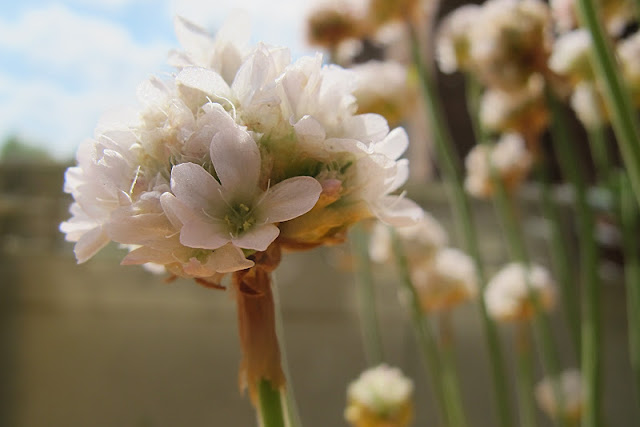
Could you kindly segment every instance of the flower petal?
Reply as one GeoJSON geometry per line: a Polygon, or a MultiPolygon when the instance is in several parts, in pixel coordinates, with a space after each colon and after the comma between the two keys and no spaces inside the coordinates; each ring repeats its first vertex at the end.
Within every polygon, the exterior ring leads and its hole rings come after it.
{"type": "Polygon", "coordinates": [[[249,268],[253,266],[254,262],[245,258],[245,256],[241,249],[230,243],[228,243],[213,252],[209,257],[206,264],[207,266],[214,267],[216,272],[223,273],[228,273],[249,268]]]}
{"type": "Polygon", "coordinates": [[[82,235],[75,245],[74,250],[78,264],[83,263],[95,255],[96,253],[110,242],[109,238],[103,228],[104,227],[97,227],[82,235]]]}
{"type": "Polygon", "coordinates": [[[224,203],[220,195],[220,184],[201,166],[191,163],[183,163],[173,167],[171,173],[171,188],[176,197],[187,206],[193,210],[200,212],[204,209],[209,209],[213,206],[224,203]]]}
{"type": "Polygon", "coordinates": [[[322,191],[322,186],[316,179],[305,176],[301,176],[284,180],[268,190],[263,200],[259,205],[259,216],[258,221],[273,223],[285,221],[295,218],[311,210],[316,203],[322,191]]]}
{"type": "Polygon", "coordinates": [[[383,196],[375,204],[371,206],[373,213],[382,221],[390,225],[398,227],[413,225],[423,217],[424,213],[423,209],[412,200],[399,196],[383,196]]]}
{"type": "Polygon", "coordinates": [[[220,99],[231,100],[233,96],[230,87],[218,73],[209,69],[198,67],[189,67],[181,71],[176,78],[176,83],[179,85],[198,90],[206,94],[220,99]]]}
{"type": "Polygon", "coordinates": [[[227,194],[234,195],[241,198],[251,197],[255,192],[257,188],[261,165],[260,153],[257,145],[248,133],[238,128],[222,130],[215,135],[211,142],[210,153],[213,164],[221,184],[227,194]]]}
{"type": "Polygon", "coordinates": [[[206,249],[217,249],[229,242],[231,237],[226,227],[220,224],[204,221],[201,217],[194,216],[191,220],[183,225],[180,234],[180,243],[188,247],[206,249]]]}
{"type": "Polygon", "coordinates": [[[375,151],[386,156],[391,159],[396,160],[403,154],[408,147],[409,143],[408,135],[404,129],[400,127],[394,129],[381,141],[375,144],[375,151]]]}
{"type": "Polygon", "coordinates": [[[257,250],[258,251],[263,251],[278,237],[280,230],[274,224],[265,224],[264,225],[256,227],[245,233],[237,237],[232,239],[232,243],[240,248],[257,250]]]}

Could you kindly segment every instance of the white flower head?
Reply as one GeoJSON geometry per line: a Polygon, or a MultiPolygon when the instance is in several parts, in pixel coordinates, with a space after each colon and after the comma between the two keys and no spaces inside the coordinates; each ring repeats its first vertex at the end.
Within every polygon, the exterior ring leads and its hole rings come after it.
{"type": "MultiPolygon", "coordinates": [[[[439,248],[444,247],[448,242],[448,234],[442,225],[429,212],[424,212],[422,217],[416,224],[403,227],[396,227],[395,229],[403,244],[406,255],[411,260],[415,260],[427,258],[431,258],[439,248]]],[[[381,263],[389,261],[392,257],[391,238],[391,234],[389,226],[377,221],[372,232],[369,249],[369,253],[373,261],[381,263]]]]}
{"type": "Polygon", "coordinates": [[[522,137],[518,134],[509,133],[503,135],[497,143],[493,146],[482,144],[477,145],[470,151],[465,160],[467,175],[464,185],[467,192],[475,197],[484,198],[491,196],[494,190],[491,175],[491,167],[493,167],[497,178],[502,180],[507,190],[515,190],[527,175],[533,163],[533,158],[528,150],[522,137]]]}
{"type": "Polygon", "coordinates": [[[229,243],[240,248],[263,251],[278,237],[279,229],[275,224],[295,218],[311,210],[317,201],[322,190],[320,184],[313,178],[304,176],[289,178],[263,191],[259,186],[261,167],[260,151],[248,132],[238,128],[231,128],[215,134],[210,146],[210,154],[217,180],[201,166],[193,163],[185,163],[174,166],[171,172],[171,193],[165,193],[162,197],[163,205],[177,216],[183,224],[180,234],[180,242],[188,247],[206,249],[217,249],[229,243]]]}
{"type": "Polygon", "coordinates": [[[394,422],[393,425],[406,426],[411,418],[413,384],[411,380],[405,377],[399,369],[383,364],[363,372],[358,379],[349,384],[347,391],[348,406],[345,412],[345,418],[354,426],[367,425],[365,420],[372,422],[394,422]]]}
{"type": "Polygon", "coordinates": [[[603,98],[594,82],[580,82],[575,87],[570,99],[570,104],[579,119],[587,129],[596,129],[606,124],[609,120],[609,116],[603,98]]]}
{"type": "Polygon", "coordinates": [[[561,75],[570,77],[573,81],[588,80],[593,79],[593,72],[591,66],[589,57],[592,44],[590,33],[585,29],[578,29],[573,31],[563,34],[555,40],[549,62],[549,68],[556,73],[561,75]]]}
{"type": "Polygon", "coordinates": [[[585,399],[584,391],[582,385],[581,371],[574,369],[570,369],[561,373],[558,378],[546,377],[536,385],[535,392],[535,397],[540,407],[547,415],[553,419],[557,419],[562,413],[570,419],[574,421],[580,420],[585,399]],[[561,394],[564,407],[561,409],[556,401],[553,381],[559,382],[558,386],[561,394]]]}
{"type": "Polygon", "coordinates": [[[475,266],[471,258],[466,254],[454,248],[440,249],[431,259],[425,259],[421,262],[411,267],[411,278],[419,296],[421,305],[425,312],[431,312],[449,310],[461,303],[475,297],[478,291],[475,266]]]}
{"type": "Polygon", "coordinates": [[[501,269],[488,283],[484,292],[485,302],[489,315],[500,321],[527,320],[535,315],[535,305],[532,299],[532,295],[536,296],[542,310],[549,311],[554,307],[557,297],[556,286],[547,269],[539,265],[532,265],[526,268],[521,263],[510,263],[501,269]]]}
{"type": "Polygon", "coordinates": [[[467,70],[471,66],[469,52],[470,47],[469,28],[480,18],[480,6],[474,5],[465,5],[456,9],[444,18],[438,30],[436,42],[436,58],[441,71],[448,74],[452,73],[459,70],[467,70]]]}

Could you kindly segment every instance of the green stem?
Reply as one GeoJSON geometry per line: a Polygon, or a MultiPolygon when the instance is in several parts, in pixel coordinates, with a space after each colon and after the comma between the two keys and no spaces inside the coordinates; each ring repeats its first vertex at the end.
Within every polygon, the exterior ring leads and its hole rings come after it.
{"type": "MultiPolygon", "coordinates": [[[[486,277],[471,213],[470,205],[462,184],[459,160],[456,156],[452,139],[445,124],[445,118],[442,112],[438,95],[430,73],[426,69],[421,55],[415,29],[408,23],[412,41],[412,50],[413,60],[419,75],[422,92],[426,107],[429,125],[433,131],[444,176],[447,182],[454,212],[458,226],[462,228],[466,251],[473,258],[478,278],[478,282],[482,293],[486,284],[486,277]]],[[[478,298],[482,322],[489,351],[494,390],[497,404],[499,427],[511,427],[513,418],[509,401],[507,381],[504,359],[495,323],[488,315],[484,298],[478,298]]]]}
{"type": "Polygon", "coordinates": [[[631,197],[630,184],[627,176],[623,175],[621,179],[620,193],[621,217],[623,236],[625,281],[627,293],[627,308],[629,343],[631,366],[633,371],[636,389],[636,397],[640,405],[640,254],[638,248],[637,236],[640,230],[638,211],[631,197]]]}
{"type": "Polygon", "coordinates": [[[537,425],[536,418],[536,408],[534,404],[535,401],[533,396],[534,382],[534,372],[533,374],[534,363],[531,339],[531,333],[529,323],[525,322],[519,322],[515,327],[515,337],[514,337],[517,353],[517,362],[518,374],[517,379],[518,393],[518,397],[522,427],[534,427],[537,425]]]}
{"type": "Polygon", "coordinates": [[[390,229],[392,239],[392,243],[396,266],[398,270],[401,280],[402,289],[408,297],[410,308],[411,317],[419,347],[423,356],[423,360],[427,371],[430,375],[437,403],[440,418],[444,424],[451,427],[455,427],[451,420],[443,385],[442,372],[442,364],[438,352],[435,338],[426,318],[423,315],[419,297],[410,277],[408,262],[401,242],[394,229],[390,229]]]}
{"type": "Polygon", "coordinates": [[[375,299],[374,283],[372,274],[371,263],[368,250],[368,236],[362,224],[357,224],[353,229],[351,236],[352,248],[352,252],[355,260],[357,285],[359,301],[359,312],[361,321],[364,344],[367,361],[370,366],[376,366],[383,362],[384,359],[382,342],[377,315],[375,299]]]}
{"type": "MultiPolygon", "coordinates": [[[[597,7],[595,0],[578,0],[578,9],[581,22],[590,31],[593,44],[592,55],[592,63],[602,85],[605,102],[609,112],[620,150],[630,177],[632,187],[636,197],[636,201],[640,204],[640,132],[629,93],[626,89],[607,35],[602,24],[599,20],[597,7]]],[[[593,420],[586,422],[586,426],[592,424],[593,420]]],[[[590,420],[590,415],[585,418],[590,420]]]]}
{"type": "Polygon", "coordinates": [[[587,130],[590,149],[592,158],[595,166],[598,179],[605,188],[610,188],[611,178],[612,164],[607,145],[605,130],[603,126],[598,126],[587,130]]]}
{"type": "Polygon", "coordinates": [[[583,287],[582,292],[582,337],[581,358],[583,382],[585,393],[585,410],[583,416],[583,426],[594,427],[600,425],[601,381],[600,337],[601,333],[599,300],[600,296],[600,285],[598,268],[599,262],[599,253],[595,238],[595,219],[587,200],[586,182],[575,161],[578,157],[566,126],[565,112],[556,98],[549,91],[547,98],[554,118],[552,125],[554,144],[561,167],[565,176],[574,187],[579,235],[580,269],[582,274],[581,281],[583,287]]]}
{"type": "Polygon", "coordinates": [[[552,196],[550,179],[547,165],[541,160],[538,168],[541,191],[543,214],[551,226],[550,241],[551,258],[560,287],[563,309],[569,329],[574,351],[579,357],[580,347],[580,315],[578,291],[572,272],[568,246],[565,237],[566,235],[557,204],[552,196]]]}
{"type": "Polygon", "coordinates": [[[259,403],[259,415],[260,427],[286,427],[281,399],[281,392],[276,388],[272,387],[271,382],[265,379],[261,379],[258,385],[259,403]]]}
{"type": "Polygon", "coordinates": [[[440,330],[440,346],[443,372],[442,373],[443,386],[448,400],[449,413],[452,426],[466,426],[467,422],[465,416],[463,401],[459,385],[460,383],[457,372],[456,363],[455,344],[454,340],[453,329],[451,322],[451,312],[445,311],[440,316],[439,322],[440,330]]]}

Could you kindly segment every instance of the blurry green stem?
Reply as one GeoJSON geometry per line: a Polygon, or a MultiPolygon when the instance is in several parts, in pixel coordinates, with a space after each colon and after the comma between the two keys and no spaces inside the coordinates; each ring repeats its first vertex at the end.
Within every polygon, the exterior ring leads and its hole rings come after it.
{"type": "Polygon", "coordinates": [[[265,379],[261,379],[258,385],[259,405],[258,415],[260,423],[260,427],[286,427],[281,399],[281,392],[279,389],[272,387],[271,382],[265,379]]]}
{"type": "Polygon", "coordinates": [[[451,419],[443,384],[442,371],[442,365],[438,352],[435,337],[423,314],[418,294],[414,287],[410,276],[408,262],[401,242],[394,229],[390,229],[392,236],[392,243],[396,266],[400,275],[403,294],[408,295],[410,313],[419,346],[423,356],[426,370],[431,377],[431,381],[434,388],[434,394],[436,398],[440,417],[443,423],[450,427],[457,427],[451,419]]]}
{"type": "Polygon", "coordinates": [[[516,348],[518,373],[516,380],[518,388],[518,397],[522,427],[533,427],[537,425],[536,418],[536,409],[533,396],[534,381],[533,374],[534,364],[530,326],[526,320],[515,324],[515,335],[514,339],[516,348]]]}
{"type": "MultiPolygon", "coordinates": [[[[596,73],[602,85],[604,97],[624,162],[629,174],[632,187],[636,197],[636,201],[640,204],[640,131],[629,94],[625,87],[621,72],[618,71],[617,63],[607,35],[602,24],[599,19],[597,6],[595,0],[577,0],[579,15],[582,25],[589,30],[593,44],[592,59],[596,73]]],[[[587,414],[585,425],[594,425],[595,421],[590,418],[596,414],[587,414]]]]}
{"type": "Polygon", "coordinates": [[[631,196],[630,184],[626,175],[622,175],[620,189],[621,220],[623,233],[625,281],[627,293],[627,308],[628,324],[630,359],[635,381],[636,391],[636,398],[640,400],[640,262],[637,237],[640,230],[638,211],[631,196]]]}
{"type": "Polygon", "coordinates": [[[362,224],[358,224],[353,227],[351,236],[352,248],[355,263],[357,284],[359,301],[359,310],[365,350],[367,361],[370,366],[376,366],[383,362],[384,358],[383,353],[383,349],[376,309],[374,283],[371,268],[371,262],[368,249],[368,235],[362,224]]]}
{"type": "Polygon", "coordinates": [[[578,230],[582,292],[582,318],[581,361],[583,381],[586,402],[583,417],[583,425],[593,427],[600,425],[601,381],[600,357],[602,349],[600,345],[601,326],[600,321],[600,302],[599,257],[598,249],[595,237],[595,219],[587,200],[586,184],[583,175],[578,168],[577,155],[574,149],[574,142],[570,138],[566,124],[565,112],[557,99],[549,90],[547,96],[548,103],[552,113],[552,134],[557,155],[565,178],[572,184],[575,194],[578,230]]]}
{"type": "Polygon", "coordinates": [[[451,316],[451,311],[444,311],[439,317],[440,341],[440,345],[442,365],[442,379],[448,406],[452,426],[463,426],[467,425],[465,417],[463,401],[459,385],[459,378],[457,373],[455,347],[455,341],[451,316]]]}
{"type": "MultiPolygon", "coordinates": [[[[423,97],[427,112],[428,124],[433,132],[444,177],[447,183],[455,216],[458,224],[462,227],[465,248],[474,261],[478,277],[478,282],[481,289],[481,296],[486,284],[486,278],[469,203],[462,184],[460,165],[455,153],[452,139],[446,126],[446,120],[442,112],[439,98],[431,74],[426,68],[421,55],[416,33],[412,25],[408,24],[411,36],[413,60],[419,76],[423,97]]],[[[502,427],[511,427],[513,418],[509,402],[507,380],[504,359],[495,323],[488,316],[484,298],[480,297],[479,302],[482,323],[489,350],[491,370],[498,411],[498,425],[502,427]]]]}
{"type": "Polygon", "coordinates": [[[606,188],[610,188],[611,180],[611,169],[612,169],[610,156],[608,151],[607,142],[605,134],[605,130],[603,126],[597,126],[587,130],[589,143],[591,152],[591,156],[595,165],[597,174],[600,182],[606,188]]]}

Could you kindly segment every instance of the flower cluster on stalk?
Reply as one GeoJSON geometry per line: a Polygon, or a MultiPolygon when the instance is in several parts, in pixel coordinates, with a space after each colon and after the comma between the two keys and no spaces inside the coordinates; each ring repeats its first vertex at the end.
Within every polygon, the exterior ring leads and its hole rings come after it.
{"type": "Polygon", "coordinates": [[[72,195],[71,218],[60,226],[69,241],[74,242],[77,261],[85,262],[112,240],[131,249],[122,264],[159,264],[172,274],[218,283],[223,274],[252,267],[251,254],[265,250],[277,239],[281,247],[304,248],[341,241],[350,225],[364,218],[375,217],[394,225],[413,224],[423,213],[416,204],[400,195],[392,195],[408,178],[408,161],[400,158],[409,143],[403,128],[390,130],[386,120],[377,114],[357,114],[357,80],[351,72],[336,66],[324,66],[322,56],[304,57],[292,63],[288,49],[260,43],[250,47],[246,18],[237,14],[213,38],[206,31],[181,18],[176,19],[176,32],[184,50],[172,52],[169,61],[177,70],[165,78],[151,77],[138,88],[139,108],[101,121],[93,138],[85,141],[78,150],[77,165],[67,170],[64,190],[72,195]]]}

